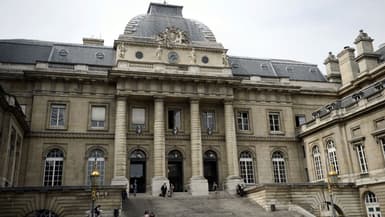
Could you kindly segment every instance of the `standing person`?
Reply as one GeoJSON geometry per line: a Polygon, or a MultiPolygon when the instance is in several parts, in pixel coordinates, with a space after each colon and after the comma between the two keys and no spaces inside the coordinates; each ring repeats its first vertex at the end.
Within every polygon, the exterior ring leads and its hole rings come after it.
{"type": "Polygon", "coordinates": [[[135,178],[133,186],[133,192],[134,196],[136,196],[137,190],[137,181],[135,178]]]}
{"type": "Polygon", "coordinates": [[[175,186],[171,183],[170,185],[169,196],[170,197],[172,197],[174,190],[175,186]]]}
{"type": "Polygon", "coordinates": [[[164,197],[166,196],[167,190],[167,185],[168,184],[164,183],[161,188],[161,196],[164,197]]]}
{"type": "Polygon", "coordinates": [[[155,217],[155,216],[154,212],[151,212],[149,216],[150,217],[155,217]]]}
{"type": "Polygon", "coordinates": [[[122,201],[126,201],[128,198],[127,191],[126,190],[122,190],[122,196],[121,194],[122,198],[122,201]]]}
{"type": "Polygon", "coordinates": [[[144,217],[150,217],[150,215],[148,210],[145,210],[144,215],[144,217]]]}
{"type": "Polygon", "coordinates": [[[218,187],[216,182],[214,181],[212,186],[212,190],[216,193],[217,191],[217,187],[218,187]]]}

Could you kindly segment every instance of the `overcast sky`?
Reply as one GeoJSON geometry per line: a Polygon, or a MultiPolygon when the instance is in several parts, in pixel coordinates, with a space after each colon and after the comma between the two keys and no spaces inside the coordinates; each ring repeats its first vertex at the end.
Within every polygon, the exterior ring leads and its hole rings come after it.
{"type": "MultiPolygon", "coordinates": [[[[353,41],[361,28],[375,39],[374,44],[376,50],[381,43],[385,43],[385,0],[237,0],[170,0],[166,3],[184,6],[183,11],[184,17],[198,20],[206,24],[214,33],[218,42],[222,43],[230,55],[265,58],[292,59],[316,64],[324,72],[323,61],[326,57],[328,52],[338,53],[346,45],[354,46],[353,41]]],[[[133,16],[146,13],[150,2],[164,2],[159,0],[35,0],[0,0],[0,39],[9,39],[18,38],[75,43],[82,43],[82,37],[91,37],[104,38],[106,46],[112,46],[114,41],[124,30],[126,24],[133,16]]]]}

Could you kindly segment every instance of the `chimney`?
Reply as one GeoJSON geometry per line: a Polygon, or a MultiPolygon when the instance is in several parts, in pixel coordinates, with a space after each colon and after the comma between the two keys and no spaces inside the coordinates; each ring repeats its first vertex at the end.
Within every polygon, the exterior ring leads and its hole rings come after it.
{"type": "Polygon", "coordinates": [[[339,65],[339,63],[336,57],[331,53],[333,52],[329,52],[329,54],[327,58],[325,59],[324,64],[326,68],[327,76],[328,81],[330,82],[337,83],[341,83],[341,75],[339,65]]]}
{"type": "Polygon", "coordinates": [[[83,45],[89,45],[100,46],[104,46],[104,39],[88,38],[83,38],[83,45]]]}
{"type": "Polygon", "coordinates": [[[350,83],[352,81],[357,77],[359,70],[358,71],[358,66],[354,59],[355,59],[354,53],[355,49],[351,48],[347,46],[337,55],[338,59],[341,76],[343,86],[350,83]]]}
{"type": "Polygon", "coordinates": [[[355,60],[358,64],[360,73],[368,72],[369,71],[378,65],[378,61],[379,55],[375,53],[374,54],[373,46],[372,41],[373,43],[373,39],[366,33],[362,30],[360,30],[359,33],[354,42],[355,45],[356,43],[357,52],[357,56],[355,60]]]}

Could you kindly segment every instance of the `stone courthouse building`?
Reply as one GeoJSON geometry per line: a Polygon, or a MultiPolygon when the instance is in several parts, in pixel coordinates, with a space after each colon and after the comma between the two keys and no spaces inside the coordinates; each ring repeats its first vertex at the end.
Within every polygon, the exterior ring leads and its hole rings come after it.
{"type": "MultiPolygon", "coordinates": [[[[327,76],[323,75],[316,65],[290,60],[249,58],[226,55],[227,49],[217,41],[210,29],[202,23],[182,16],[182,6],[151,3],[146,14],[132,18],[112,47],[105,47],[101,39],[83,38],[83,44],[74,44],[18,39],[0,40],[1,125],[0,130],[0,185],[8,198],[16,197],[12,192],[20,188],[45,189],[76,186],[89,186],[90,173],[95,163],[100,173],[99,184],[105,186],[137,186],[137,191],[158,196],[162,183],[173,184],[176,192],[188,192],[195,196],[208,195],[215,185],[231,193],[235,192],[237,184],[244,183],[250,188],[248,196],[267,209],[273,203],[280,209],[292,206],[317,216],[327,216],[330,204],[326,184],[328,171],[333,170],[338,173],[338,182],[333,201],[340,216],[381,216],[385,209],[385,46],[374,51],[371,38],[362,30],[354,41],[356,48],[346,47],[335,57],[331,52],[325,61],[327,76]]],[[[10,203],[3,197],[1,204],[10,203]]],[[[30,208],[19,216],[26,216],[30,208]]],[[[55,209],[47,206],[39,209],[55,209]]]]}

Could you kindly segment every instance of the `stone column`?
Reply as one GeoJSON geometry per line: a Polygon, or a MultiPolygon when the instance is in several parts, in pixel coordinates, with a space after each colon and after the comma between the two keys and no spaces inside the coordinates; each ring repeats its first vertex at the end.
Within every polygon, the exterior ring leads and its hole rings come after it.
{"type": "Polygon", "coordinates": [[[114,152],[114,176],[112,180],[111,185],[125,185],[129,186],[129,182],[126,176],[127,166],[127,156],[126,145],[127,125],[126,120],[127,108],[126,110],[127,105],[126,101],[127,101],[126,97],[118,97],[116,103],[116,110],[115,129],[114,152]]]}
{"type": "Polygon", "coordinates": [[[190,99],[190,115],[191,121],[190,119],[191,127],[190,137],[191,143],[191,154],[192,172],[192,176],[190,180],[190,192],[193,196],[197,196],[208,195],[208,184],[207,180],[203,176],[203,164],[202,151],[201,128],[200,122],[199,103],[199,99],[190,99]]]}
{"type": "Polygon", "coordinates": [[[154,170],[153,168],[154,174],[152,180],[152,195],[155,196],[159,195],[161,186],[165,183],[169,186],[169,182],[166,177],[165,154],[165,136],[164,103],[164,99],[160,97],[156,97],[154,103],[154,149],[153,153],[154,158],[153,160],[154,166],[153,164],[154,170]]]}
{"type": "Polygon", "coordinates": [[[224,103],[225,128],[226,155],[227,157],[228,176],[226,179],[226,189],[229,193],[236,194],[236,186],[241,183],[243,183],[243,181],[239,175],[239,169],[238,156],[236,136],[234,117],[233,102],[227,99],[224,103]]]}

